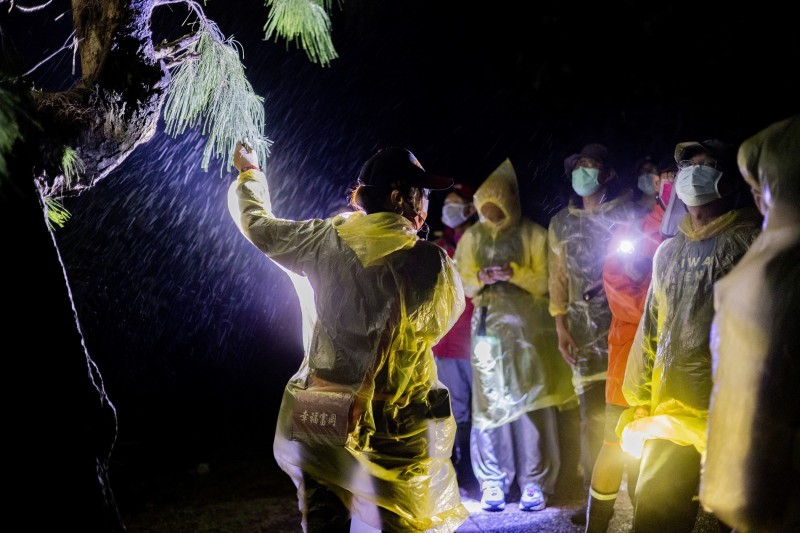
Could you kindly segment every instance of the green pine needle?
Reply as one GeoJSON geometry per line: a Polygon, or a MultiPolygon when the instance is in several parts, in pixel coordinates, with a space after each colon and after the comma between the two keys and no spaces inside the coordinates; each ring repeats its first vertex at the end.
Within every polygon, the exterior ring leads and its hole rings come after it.
{"type": "Polygon", "coordinates": [[[63,228],[66,222],[70,217],[71,215],[61,203],[54,199],[49,197],[44,199],[46,208],[48,221],[50,225],[51,229],[55,229],[54,226],[58,226],[58,228],[63,228]]]}
{"type": "Polygon", "coordinates": [[[81,175],[85,170],[85,165],[75,149],[67,146],[64,149],[61,162],[61,169],[65,178],[65,185],[68,189],[73,180],[78,181],[81,175]]]}
{"type": "Polygon", "coordinates": [[[312,62],[328,66],[332,60],[338,57],[331,39],[331,22],[328,14],[331,6],[331,0],[266,0],[266,6],[271,7],[266,24],[264,28],[266,40],[270,40],[273,36],[285,38],[288,43],[297,40],[312,62]]]}
{"type": "Polygon", "coordinates": [[[207,138],[201,163],[202,170],[207,170],[211,157],[223,157],[227,163],[224,167],[231,168],[235,141],[247,138],[256,151],[259,161],[266,162],[272,142],[264,136],[264,113],[263,98],[255,94],[245,75],[236,44],[232,39],[225,40],[213,21],[204,20],[199,31],[200,37],[193,51],[193,57],[180,64],[173,75],[170,93],[165,104],[164,115],[167,134],[174,136],[185,133],[187,128],[202,127],[202,134],[207,138]]]}

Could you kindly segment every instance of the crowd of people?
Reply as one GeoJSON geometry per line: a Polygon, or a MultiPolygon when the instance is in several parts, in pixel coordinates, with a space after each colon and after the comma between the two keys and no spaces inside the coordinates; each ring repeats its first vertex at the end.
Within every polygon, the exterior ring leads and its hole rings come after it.
{"type": "Polygon", "coordinates": [[[474,496],[486,512],[501,512],[510,501],[529,513],[547,508],[563,479],[578,484],[587,504],[571,517],[588,532],[607,532],[624,478],[633,507],[633,532],[692,532],[700,510],[712,516],[721,531],[800,532],[800,398],[791,388],[800,376],[799,350],[789,322],[800,309],[800,121],[800,114],[772,125],[737,146],[717,139],[678,142],[665,158],[639,158],[626,180],[622,164],[603,143],[588,144],[564,160],[565,205],[544,227],[522,214],[517,171],[507,158],[476,187],[429,173],[408,149],[384,147],[365,162],[350,195],[351,208],[325,219],[287,220],[273,215],[267,180],[252,149],[238,144],[233,159],[240,176],[230,186],[231,213],[245,237],[288,272],[308,278],[316,304],[303,311],[312,331],[301,366],[285,387],[274,444],[275,459],[296,484],[304,531],[349,531],[353,523],[378,531],[455,531],[469,515],[462,499],[474,496]],[[441,231],[429,240],[419,235],[427,220],[430,190],[441,194],[441,231]]]}

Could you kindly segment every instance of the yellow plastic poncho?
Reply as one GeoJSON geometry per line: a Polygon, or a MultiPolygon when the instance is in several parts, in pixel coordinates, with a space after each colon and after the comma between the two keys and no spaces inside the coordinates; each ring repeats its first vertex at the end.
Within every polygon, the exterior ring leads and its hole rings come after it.
{"type": "Polygon", "coordinates": [[[496,204],[506,216],[499,228],[482,219],[467,229],[458,244],[454,256],[467,296],[472,297],[475,308],[472,321],[473,353],[473,425],[480,429],[494,428],[514,421],[526,412],[552,406],[561,406],[576,401],[571,382],[571,370],[559,353],[554,319],[548,314],[547,230],[521,215],[517,178],[510,160],[505,160],[476,191],[473,199],[478,212],[488,201],[496,204]],[[484,285],[478,278],[478,272],[486,266],[500,266],[510,264],[514,273],[510,281],[484,285]],[[476,354],[474,348],[481,340],[478,336],[482,315],[485,319],[485,335],[496,340],[490,352],[476,354]]]}
{"type": "Polygon", "coordinates": [[[549,225],[549,285],[550,299],[549,312],[553,317],[566,314],[570,333],[577,344],[573,377],[575,389],[580,392],[586,384],[606,379],[608,364],[608,335],[612,316],[603,285],[602,274],[609,241],[620,223],[628,223],[639,216],[636,206],[631,200],[631,191],[625,190],[620,196],[600,203],[596,208],[591,209],[580,207],[572,203],[559,211],[551,218],[549,225]]]}
{"type": "Polygon", "coordinates": [[[274,439],[274,453],[277,463],[295,482],[306,528],[302,478],[305,473],[335,492],[358,518],[375,528],[395,531],[453,531],[470,515],[461,502],[450,455],[457,425],[448,412],[450,397],[434,394],[445,388],[438,380],[431,348],[449,329],[464,309],[464,293],[453,264],[446,252],[434,244],[418,238],[410,222],[395,213],[350,213],[327,219],[296,221],[273,217],[266,177],[261,172],[245,171],[231,187],[231,194],[238,195],[238,207],[232,213],[244,235],[261,251],[296,277],[304,276],[313,292],[313,307],[303,304],[304,322],[313,331],[302,363],[285,388],[274,439]],[[342,445],[310,439],[293,440],[292,413],[299,390],[327,388],[355,392],[356,400],[347,441],[342,445]]]}
{"type": "Polygon", "coordinates": [[[774,124],[743,142],[738,151],[739,166],[747,182],[763,195],[762,210],[769,214],[764,229],[735,268],[715,285],[715,315],[711,331],[713,386],[708,419],[708,440],[700,487],[700,501],[703,507],[742,533],[755,532],[800,531],[800,396],[797,390],[800,379],[800,346],[795,323],[800,313],[800,146],[800,115],[774,124]]]}
{"type": "Polygon", "coordinates": [[[639,454],[645,440],[652,438],[666,439],[681,445],[693,445],[701,455],[705,451],[707,415],[712,384],[709,336],[713,315],[713,284],[729,272],[743,256],[760,231],[760,216],[753,208],[730,211],[697,230],[693,229],[688,213],[679,224],[679,233],[661,244],[654,257],[652,277],[638,334],[641,340],[640,348],[629,353],[622,393],[631,407],[623,413],[617,427],[623,449],[635,455],[639,454]],[[633,413],[636,406],[649,406],[649,416],[633,421],[633,413]]]}

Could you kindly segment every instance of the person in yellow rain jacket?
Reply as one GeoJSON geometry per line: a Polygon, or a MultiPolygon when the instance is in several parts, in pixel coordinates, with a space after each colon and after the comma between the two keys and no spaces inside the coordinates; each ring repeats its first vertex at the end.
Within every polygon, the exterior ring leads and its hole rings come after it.
{"type": "Polygon", "coordinates": [[[428,173],[410,151],[395,146],[380,150],[363,164],[351,200],[355,210],[328,218],[297,221],[275,217],[265,175],[259,168],[255,152],[237,143],[233,163],[240,173],[229,189],[232,215],[246,238],[273,261],[295,276],[303,276],[313,291],[313,303],[302,305],[304,322],[310,324],[312,334],[301,365],[286,385],[279,413],[273,449],[276,461],[296,484],[304,532],[347,532],[354,523],[378,530],[452,532],[470,515],[461,502],[450,454],[457,429],[446,388],[439,382],[431,347],[450,329],[464,309],[463,287],[449,255],[438,246],[416,236],[426,219],[428,190],[450,188],[453,180],[428,173]]]}
{"type": "Polygon", "coordinates": [[[557,409],[566,406],[574,407],[576,399],[571,384],[571,370],[559,354],[554,320],[548,313],[547,230],[521,214],[517,177],[511,162],[506,158],[477,189],[473,199],[480,220],[468,228],[457,245],[454,257],[467,296],[472,297],[474,306],[472,325],[473,353],[473,468],[482,490],[481,505],[486,510],[503,510],[510,488],[516,484],[521,492],[519,508],[526,511],[545,509],[547,498],[553,495],[560,466],[557,418],[557,409]]]}
{"type": "Polygon", "coordinates": [[[800,114],[772,124],[743,142],[738,151],[739,169],[752,191],[764,219],[761,233],[735,268],[715,285],[715,314],[711,331],[713,386],[708,417],[708,441],[701,478],[700,501],[704,508],[741,533],[759,532],[768,533],[800,531],[800,397],[796,389],[800,380],[800,343],[795,329],[800,308],[800,114]]]}
{"type": "Polygon", "coordinates": [[[712,383],[712,374],[709,336],[713,315],[713,284],[733,269],[759,234],[761,221],[759,213],[752,206],[739,208],[743,193],[733,146],[716,139],[701,142],[684,142],[676,145],[675,158],[679,168],[674,185],[678,200],[686,204],[688,212],[680,221],[678,234],[664,241],[657,250],[653,260],[652,280],[646,297],[644,311],[637,335],[642,341],[629,352],[622,392],[631,407],[621,415],[617,428],[623,450],[642,457],[635,494],[633,528],[637,533],[692,532],[697,518],[701,457],[706,445],[706,426],[712,383]]]}

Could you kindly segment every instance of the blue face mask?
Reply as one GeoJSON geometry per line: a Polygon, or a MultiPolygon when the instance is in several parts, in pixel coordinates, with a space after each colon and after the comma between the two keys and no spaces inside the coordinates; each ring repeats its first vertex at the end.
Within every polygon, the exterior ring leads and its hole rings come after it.
{"type": "Polygon", "coordinates": [[[688,206],[698,206],[706,204],[721,197],[717,189],[717,185],[723,173],[711,166],[694,165],[681,169],[678,173],[675,182],[676,195],[688,206]]]}
{"type": "Polygon", "coordinates": [[[578,167],[572,171],[572,188],[577,194],[583,197],[590,196],[599,190],[600,186],[598,179],[599,175],[599,169],[594,168],[578,167]]]}
{"type": "Polygon", "coordinates": [[[653,182],[651,174],[646,173],[638,176],[638,180],[637,185],[638,189],[647,195],[654,195],[656,192],[653,182]]]}

